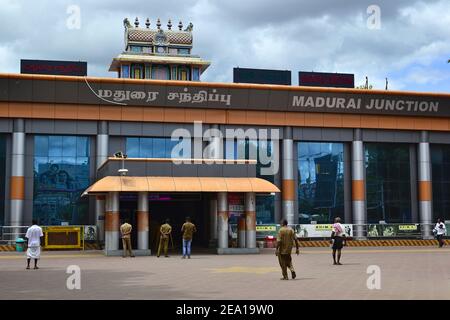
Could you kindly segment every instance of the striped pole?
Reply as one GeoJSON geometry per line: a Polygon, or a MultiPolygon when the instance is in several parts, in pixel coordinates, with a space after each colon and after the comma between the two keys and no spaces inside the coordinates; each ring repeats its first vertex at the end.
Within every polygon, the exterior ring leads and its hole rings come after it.
{"type": "Polygon", "coordinates": [[[105,225],[105,249],[107,256],[109,251],[119,250],[119,192],[111,192],[107,194],[106,202],[105,225]]]}
{"type": "Polygon", "coordinates": [[[239,248],[245,248],[246,246],[246,215],[241,215],[238,220],[238,244],[239,248]]]}
{"type": "MultiPolygon", "coordinates": [[[[23,119],[15,119],[13,124],[12,143],[11,175],[10,180],[10,213],[9,224],[12,226],[21,226],[23,223],[24,208],[25,192],[25,138],[25,125],[23,119]]],[[[13,236],[15,240],[16,235],[21,231],[18,229],[13,229],[12,232],[17,234],[13,236]]]]}
{"type": "MultiPolygon", "coordinates": [[[[100,121],[98,124],[98,131],[96,143],[96,168],[97,171],[107,158],[108,156],[108,146],[109,142],[108,127],[108,121],[100,121]]],[[[104,227],[105,221],[105,196],[100,196],[96,198],[95,206],[96,220],[98,239],[99,243],[105,241],[104,237],[105,231],[104,227]]]]}
{"type": "Polygon", "coordinates": [[[359,239],[360,240],[365,239],[365,234],[364,230],[366,222],[365,199],[365,190],[364,167],[364,148],[362,140],[361,129],[355,129],[354,134],[354,140],[352,143],[352,200],[353,218],[355,239],[359,239]]]}
{"type": "Polygon", "coordinates": [[[228,209],[227,192],[217,192],[217,204],[218,208],[217,212],[218,216],[218,248],[228,248],[228,209]]]}
{"type": "Polygon", "coordinates": [[[421,131],[421,139],[419,145],[418,159],[419,163],[418,170],[418,187],[420,215],[420,221],[422,225],[422,235],[423,239],[432,239],[431,225],[432,223],[432,193],[431,174],[430,151],[428,139],[428,131],[421,131]]]}
{"type": "Polygon", "coordinates": [[[148,192],[138,192],[138,204],[137,219],[138,241],[138,250],[149,250],[149,223],[148,200],[148,192]]]}
{"type": "Polygon", "coordinates": [[[246,248],[256,248],[256,213],[255,196],[255,192],[249,192],[245,194],[245,213],[246,219],[245,223],[246,231],[246,248]]]}
{"type": "Polygon", "coordinates": [[[294,217],[295,190],[295,186],[293,164],[294,159],[293,154],[294,147],[293,143],[292,132],[292,127],[284,127],[284,135],[282,145],[282,213],[283,219],[286,219],[290,225],[295,224],[294,217]]]}

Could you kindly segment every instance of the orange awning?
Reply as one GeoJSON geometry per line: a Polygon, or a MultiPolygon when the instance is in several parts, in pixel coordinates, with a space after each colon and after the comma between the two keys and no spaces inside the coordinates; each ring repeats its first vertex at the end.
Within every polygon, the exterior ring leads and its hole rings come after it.
{"type": "Polygon", "coordinates": [[[140,177],[118,176],[107,176],[94,183],[83,194],[83,196],[117,191],[118,192],[211,192],[245,192],[268,193],[281,192],[276,186],[270,182],[260,178],[206,177],[140,177]]]}

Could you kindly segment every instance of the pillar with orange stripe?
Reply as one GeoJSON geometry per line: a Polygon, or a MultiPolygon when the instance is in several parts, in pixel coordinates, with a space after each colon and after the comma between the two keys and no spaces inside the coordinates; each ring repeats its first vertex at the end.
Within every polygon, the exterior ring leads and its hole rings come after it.
{"type": "Polygon", "coordinates": [[[364,239],[366,235],[365,234],[366,216],[365,203],[366,195],[365,190],[364,167],[364,149],[361,129],[354,129],[354,139],[352,143],[352,202],[353,218],[355,239],[364,239]]]}
{"type": "Polygon", "coordinates": [[[246,246],[246,216],[245,214],[241,214],[238,219],[238,247],[241,248],[245,248],[246,246]]]}
{"type": "MultiPolygon", "coordinates": [[[[9,225],[14,226],[20,226],[23,224],[25,189],[25,180],[24,176],[25,170],[25,125],[23,119],[15,119],[13,124],[12,143],[11,171],[10,186],[10,208],[9,225]]],[[[18,232],[18,230],[13,230],[13,232],[18,232]]]]}
{"type": "Polygon", "coordinates": [[[431,174],[430,151],[428,139],[428,131],[421,131],[421,139],[419,144],[418,157],[419,164],[418,165],[418,188],[420,217],[422,236],[425,239],[432,239],[432,209],[432,195],[431,174]]]}
{"type": "Polygon", "coordinates": [[[256,207],[255,203],[256,201],[254,192],[246,192],[245,195],[245,214],[246,244],[246,248],[252,248],[250,249],[256,248],[256,207]]]}
{"type": "Polygon", "coordinates": [[[294,209],[295,193],[294,170],[293,166],[294,156],[293,158],[294,148],[292,132],[292,127],[284,127],[284,134],[282,144],[282,211],[282,217],[287,220],[288,224],[294,224],[294,209]]]}
{"type": "Polygon", "coordinates": [[[218,224],[218,248],[223,249],[228,248],[228,198],[227,200],[228,195],[227,192],[217,192],[217,212],[218,218],[217,216],[218,224]]]}
{"type": "Polygon", "coordinates": [[[119,250],[119,192],[109,192],[106,198],[105,227],[105,255],[114,255],[115,251],[119,250]]]}
{"type": "Polygon", "coordinates": [[[137,223],[137,236],[138,250],[149,250],[149,222],[148,199],[148,192],[138,192],[138,200],[137,223]]]}
{"type": "MultiPolygon", "coordinates": [[[[105,160],[107,160],[108,154],[109,135],[108,134],[108,121],[99,121],[98,126],[98,132],[96,142],[96,171],[101,167],[105,160]]],[[[105,197],[101,196],[96,198],[95,204],[96,220],[98,239],[101,243],[104,241],[104,237],[105,229],[104,231],[105,215],[105,197]]]]}

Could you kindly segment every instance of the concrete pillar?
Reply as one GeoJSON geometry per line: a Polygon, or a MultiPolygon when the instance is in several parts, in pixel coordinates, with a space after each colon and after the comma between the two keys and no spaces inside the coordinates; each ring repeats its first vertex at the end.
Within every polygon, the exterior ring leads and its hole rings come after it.
{"type": "Polygon", "coordinates": [[[282,144],[282,189],[282,217],[288,221],[288,224],[295,224],[294,217],[295,188],[294,172],[293,167],[294,158],[293,154],[294,152],[294,147],[292,135],[292,127],[284,127],[284,134],[282,144]]]}
{"type": "Polygon", "coordinates": [[[410,194],[411,208],[411,223],[419,223],[418,196],[418,185],[417,181],[419,181],[418,176],[418,149],[415,144],[411,144],[409,149],[410,159],[410,188],[411,196],[410,194]]]}
{"type": "Polygon", "coordinates": [[[119,192],[109,192],[106,198],[105,228],[105,249],[107,256],[109,251],[119,250],[119,192]]]}
{"type": "Polygon", "coordinates": [[[96,218],[97,234],[97,238],[98,242],[103,243],[105,239],[104,240],[105,232],[104,226],[105,222],[106,202],[106,196],[104,195],[97,195],[95,201],[95,210],[96,218]]]}
{"type": "Polygon", "coordinates": [[[210,202],[210,239],[213,240],[217,240],[218,238],[218,220],[217,203],[217,199],[211,199],[210,202]]]}
{"type": "Polygon", "coordinates": [[[149,250],[149,227],[148,196],[148,192],[138,192],[138,199],[137,222],[137,229],[138,231],[137,236],[138,242],[137,240],[139,250],[149,250]]]}
{"type": "Polygon", "coordinates": [[[217,192],[217,203],[218,211],[217,209],[218,219],[218,248],[222,249],[224,248],[228,248],[228,205],[227,192],[217,192]]]}
{"type": "MultiPolygon", "coordinates": [[[[97,171],[106,159],[107,159],[108,155],[109,136],[108,133],[108,121],[99,121],[98,126],[98,131],[96,143],[96,169],[97,171]]],[[[104,227],[105,217],[105,196],[101,196],[96,198],[95,204],[96,220],[98,239],[99,242],[103,243],[105,239],[104,238],[105,231],[104,227]]]]}
{"type": "Polygon", "coordinates": [[[351,151],[351,148],[350,144],[345,143],[343,152],[344,170],[344,222],[348,224],[352,223],[353,219],[352,218],[352,174],[351,151]]]}
{"type": "Polygon", "coordinates": [[[256,248],[256,201],[254,192],[245,193],[245,211],[246,219],[245,223],[246,231],[246,248],[256,248]]]}
{"type": "Polygon", "coordinates": [[[99,121],[98,126],[98,130],[96,148],[96,168],[98,169],[108,157],[109,150],[108,149],[109,138],[108,131],[108,122],[106,121],[99,121]]]}
{"type": "Polygon", "coordinates": [[[241,248],[245,248],[246,246],[246,215],[241,215],[238,220],[238,247],[241,248]]]}
{"type": "Polygon", "coordinates": [[[362,133],[360,129],[354,129],[354,140],[352,143],[352,203],[354,230],[355,239],[365,239],[366,235],[366,226],[367,221],[366,216],[365,201],[366,197],[365,186],[364,163],[364,148],[362,140],[362,133]]]}
{"type": "MultiPolygon", "coordinates": [[[[25,124],[23,119],[15,119],[13,123],[12,144],[11,170],[10,185],[10,206],[9,225],[14,226],[22,226],[23,222],[24,212],[25,186],[25,124]]],[[[21,231],[18,229],[14,229],[10,232],[17,233],[21,231]]],[[[14,234],[12,237],[17,238],[14,234]]]]}
{"type": "Polygon", "coordinates": [[[431,173],[430,150],[428,139],[428,131],[421,131],[421,139],[419,144],[418,161],[418,187],[420,220],[422,232],[422,237],[425,239],[432,239],[432,226],[431,228],[432,220],[432,192],[431,173]]]}

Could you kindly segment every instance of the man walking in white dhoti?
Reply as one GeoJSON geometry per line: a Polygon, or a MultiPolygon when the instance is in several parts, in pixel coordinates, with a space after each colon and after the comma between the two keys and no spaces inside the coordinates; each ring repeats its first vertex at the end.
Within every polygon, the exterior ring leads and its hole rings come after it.
{"type": "Polygon", "coordinates": [[[41,237],[43,237],[43,233],[42,228],[37,225],[37,220],[32,220],[32,226],[28,228],[25,236],[28,240],[27,259],[27,265],[26,269],[30,269],[30,263],[31,259],[34,259],[34,269],[38,269],[37,262],[40,258],[40,251],[41,237]]]}

